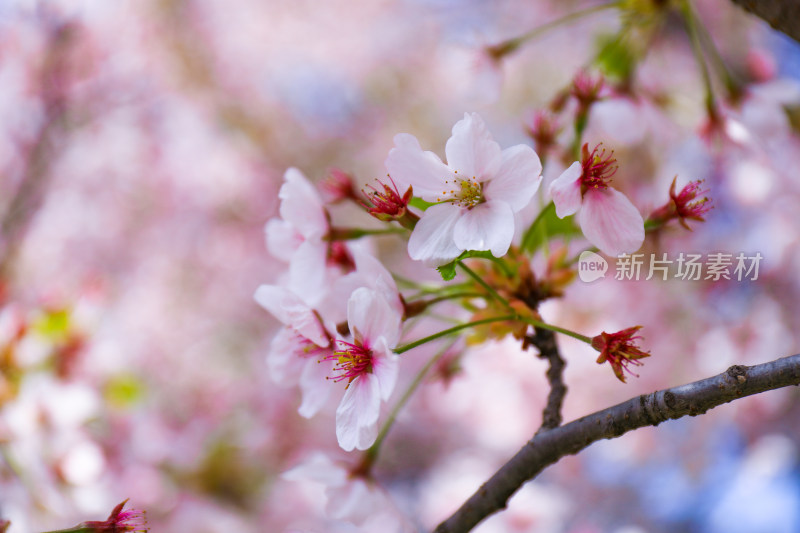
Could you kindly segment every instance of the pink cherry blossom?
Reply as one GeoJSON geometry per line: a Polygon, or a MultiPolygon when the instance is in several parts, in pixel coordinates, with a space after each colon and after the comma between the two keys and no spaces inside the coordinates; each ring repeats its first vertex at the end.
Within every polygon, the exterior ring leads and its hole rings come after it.
{"type": "Polygon", "coordinates": [[[541,181],[541,164],[535,151],[527,145],[518,145],[502,150],[492,137],[480,116],[473,112],[453,126],[452,135],[446,144],[447,164],[432,152],[423,151],[417,139],[408,133],[395,136],[395,147],[390,152],[385,164],[391,176],[401,187],[412,186],[415,194],[427,201],[437,203],[425,211],[409,239],[408,249],[410,257],[430,265],[446,264],[466,250],[489,250],[497,257],[504,255],[510,246],[515,230],[515,215],[529,203],[541,181]]]}
{"type": "Polygon", "coordinates": [[[332,353],[330,348],[319,346],[290,328],[284,328],[274,337],[266,358],[267,368],[271,379],[277,384],[283,386],[292,386],[299,385],[302,395],[301,403],[298,409],[298,413],[305,418],[311,418],[326,404],[332,390],[333,383],[325,378],[332,373],[333,366],[330,362],[323,359],[332,353]]]}
{"type": "Polygon", "coordinates": [[[325,486],[325,496],[327,500],[325,506],[326,515],[332,519],[347,522],[364,527],[365,531],[405,532],[414,530],[408,521],[396,507],[387,494],[377,483],[365,475],[354,471],[341,462],[335,462],[322,452],[316,452],[303,462],[282,474],[282,478],[288,481],[301,482],[305,481],[319,483],[325,486]],[[370,529],[370,525],[379,527],[370,529]]]}
{"type": "Polygon", "coordinates": [[[550,186],[550,191],[559,219],[579,212],[578,221],[585,237],[594,245],[605,253],[613,256],[634,252],[640,248],[644,239],[644,222],[640,213],[625,195],[607,184],[618,168],[612,153],[607,156],[605,150],[598,152],[600,144],[590,153],[584,144],[582,161],[574,163],[561,174],[550,186]]]}
{"type": "Polygon", "coordinates": [[[373,444],[377,435],[377,426],[381,400],[387,400],[393,391],[398,371],[398,358],[392,351],[400,337],[401,315],[381,294],[363,287],[356,290],[349,299],[347,311],[349,328],[353,335],[352,342],[339,340],[333,353],[325,359],[335,362],[333,382],[347,381],[346,392],[336,412],[336,431],[339,444],[345,450],[366,449],[373,444]]]}
{"type": "Polygon", "coordinates": [[[297,292],[306,299],[313,299],[315,295],[321,293],[333,274],[327,267],[329,251],[329,243],[324,240],[330,231],[330,227],[322,199],[313,184],[297,168],[289,168],[284,174],[284,182],[279,192],[280,206],[279,210],[280,218],[271,219],[265,226],[265,233],[267,248],[271,255],[289,263],[289,272],[290,282],[297,292]]]}

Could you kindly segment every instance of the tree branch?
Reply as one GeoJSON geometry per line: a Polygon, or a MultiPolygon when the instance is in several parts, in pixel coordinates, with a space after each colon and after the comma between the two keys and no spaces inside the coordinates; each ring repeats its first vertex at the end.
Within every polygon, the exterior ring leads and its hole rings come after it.
{"type": "Polygon", "coordinates": [[[600,439],[611,439],[643,426],[656,426],[666,420],[699,415],[719,405],[747,396],[800,383],[800,354],[753,366],[732,366],[724,373],[703,380],[637,397],[617,405],[589,415],[565,425],[537,433],[521,450],[485,483],[449,518],[436,528],[436,533],[462,533],[470,530],[486,517],[504,508],[509,498],[526,482],[537,476],[543,469],[568,455],[577,453],[600,439]]]}
{"type": "Polygon", "coordinates": [[[770,24],[771,27],[787,35],[796,41],[800,42],[800,3],[795,0],[731,0],[736,4],[745,10],[755,15],[770,24]]]}
{"type": "Polygon", "coordinates": [[[561,356],[557,345],[554,332],[541,328],[534,328],[535,334],[526,337],[525,341],[539,350],[539,357],[549,361],[549,367],[546,374],[550,387],[547,403],[543,411],[543,420],[539,432],[558,427],[562,421],[561,409],[567,390],[563,377],[565,362],[561,356]]]}

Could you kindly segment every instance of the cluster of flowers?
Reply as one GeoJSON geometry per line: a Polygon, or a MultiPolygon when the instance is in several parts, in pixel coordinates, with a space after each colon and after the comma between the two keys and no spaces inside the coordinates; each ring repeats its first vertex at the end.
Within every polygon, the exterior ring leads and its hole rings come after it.
{"type": "MultiPolygon", "coordinates": [[[[324,201],[309,180],[298,169],[290,168],[280,191],[280,215],[266,224],[266,245],[272,255],[289,263],[285,275],[275,283],[259,286],[254,299],[285,326],[274,338],[267,359],[270,374],[276,383],[299,386],[303,393],[299,413],[310,418],[319,411],[337,385],[344,384],[345,391],[336,413],[336,435],[343,450],[368,449],[375,441],[381,402],[390,397],[398,374],[398,357],[393,352],[399,341],[406,307],[391,275],[360,243],[348,245],[331,225],[324,201]]],[[[370,213],[384,220],[416,219],[408,241],[409,257],[435,267],[452,261],[466,251],[489,251],[495,258],[507,254],[519,222],[519,212],[529,204],[540,186],[542,165],[534,149],[522,144],[502,150],[492,137],[481,117],[473,112],[457,122],[446,145],[447,164],[431,151],[424,151],[415,136],[399,133],[385,163],[394,188],[372,189],[370,213]],[[419,215],[410,213],[411,192],[431,205],[419,215]]],[[[577,213],[586,239],[610,256],[637,251],[644,239],[644,219],[626,196],[608,185],[616,167],[612,154],[584,146],[582,160],[571,165],[549,188],[559,218],[577,213]]]]}

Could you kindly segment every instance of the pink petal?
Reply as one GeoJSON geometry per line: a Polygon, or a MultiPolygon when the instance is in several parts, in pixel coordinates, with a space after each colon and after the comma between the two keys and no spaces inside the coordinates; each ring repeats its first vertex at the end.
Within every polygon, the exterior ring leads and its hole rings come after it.
{"type": "Polygon", "coordinates": [[[355,338],[370,346],[381,336],[388,342],[394,343],[388,348],[392,348],[399,338],[401,322],[401,316],[378,292],[362,287],[353,292],[348,301],[348,323],[355,338]]]}
{"type": "Polygon", "coordinates": [[[612,188],[603,190],[591,189],[586,193],[581,211],[579,215],[579,222],[585,237],[602,251],[611,256],[617,256],[624,253],[633,253],[641,247],[645,235],[643,218],[637,209],[624,194],[612,188]]]}
{"type": "Polygon", "coordinates": [[[326,261],[327,253],[327,243],[311,238],[300,245],[291,258],[289,266],[289,288],[310,306],[315,307],[323,300],[330,285],[327,278],[328,272],[326,261]]]}
{"type": "Polygon", "coordinates": [[[377,435],[377,425],[380,409],[380,389],[378,380],[373,374],[365,374],[358,377],[351,382],[336,412],[336,429],[337,437],[340,447],[346,451],[351,451],[355,448],[362,450],[369,448],[374,442],[377,435]]]}
{"type": "Polygon", "coordinates": [[[288,261],[304,239],[289,222],[278,218],[273,218],[266,223],[265,228],[265,237],[267,249],[270,254],[277,259],[284,261],[288,261]]]}
{"type": "Polygon", "coordinates": [[[353,251],[353,256],[356,266],[356,272],[363,281],[363,286],[376,290],[384,296],[388,302],[402,314],[403,308],[395,281],[390,272],[384,267],[383,263],[366,251],[359,248],[353,251]]]}
{"type": "Polygon", "coordinates": [[[518,145],[503,150],[501,165],[494,177],[485,185],[484,193],[488,201],[498,200],[507,202],[515,213],[528,205],[531,199],[538,189],[542,179],[542,167],[538,156],[533,149],[525,145],[518,145]]]}
{"type": "Polygon", "coordinates": [[[464,118],[455,124],[452,130],[452,135],[446,144],[446,150],[447,162],[450,167],[458,171],[460,177],[464,179],[476,178],[480,181],[493,177],[500,162],[501,150],[499,144],[494,141],[481,117],[476,113],[465,113],[464,118]]]}
{"type": "Polygon", "coordinates": [[[271,285],[260,285],[253,296],[256,302],[269,312],[278,320],[285,325],[294,329],[299,333],[319,346],[324,347],[328,346],[329,342],[319,321],[311,308],[304,303],[298,296],[285,288],[271,285]]]}
{"type": "Polygon", "coordinates": [[[306,359],[305,366],[301,375],[299,383],[302,394],[301,404],[298,409],[298,413],[305,418],[311,418],[317,413],[326,405],[331,392],[335,384],[331,379],[325,379],[333,374],[333,362],[329,361],[323,361],[319,362],[315,359],[306,359]]]}
{"type": "Polygon", "coordinates": [[[298,465],[282,474],[281,478],[290,481],[309,481],[322,483],[331,487],[343,486],[347,482],[348,476],[347,470],[343,467],[335,463],[327,456],[321,452],[314,452],[310,457],[298,465]]]}
{"type": "Polygon", "coordinates": [[[328,231],[328,223],[322,201],[316,189],[306,177],[297,168],[289,168],[285,173],[285,181],[279,192],[281,218],[290,223],[305,238],[322,238],[328,231]]]}
{"type": "Polygon", "coordinates": [[[374,490],[362,479],[355,478],[350,480],[344,485],[339,487],[326,489],[325,493],[328,499],[325,508],[326,515],[335,520],[346,521],[361,526],[365,520],[381,510],[382,504],[385,504],[379,494],[374,490]]]}
{"type": "Polygon", "coordinates": [[[582,175],[582,167],[580,163],[576,161],[568,168],[555,180],[551,183],[549,191],[555,205],[557,217],[562,218],[574,214],[580,208],[582,200],[580,179],[582,175]]]}
{"type": "Polygon", "coordinates": [[[490,250],[495,257],[503,256],[508,250],[514,235],[514,215],[511,208],[507,203],[500,201],[489,201],[464,211],[455,226],[453,236],[456,246],[464,250],[490,250]]]}
{"type": "Polygon", "coordinates": [[[283,386],[292,386],[297,384],[306,362],[305,358],[301,357],[297,355],[298,350],[302,349],[296,332],[289,328],[282,328],[272,340],[269,351],[266,357],[266,361],[267,369],[271,379],[277,384],[283,386]]]}
{"type": "Polygon", "coordinates": [[[436,201],[436,197],[441,197],[444,190],[446,180],[453,180],[455,176],[450,168],[442,162],[438,156],[429,151],[423,151],[416,138],[409,134],[399,134],[394,137],[395,148],[391,149],[385,162],[385,166],[401,193],[405,192],[408,186],[412,186],[415,195],[429,201],[436,201]]]}
{"type": "Polygon", "coordinates": [[[373,373],[378,380],[380,387],[381,400],[387,401],[392,393],[396,383],[399,370],[399,358],[391,352],[383,338],[379,338],[374,349],[376,355],[373,361],[373,373]]]}
{"type": "Polygon", "coordinates": [[[408,246],[409,255],[412,259],[424,261],[427,266],[436,266],[448,263],[457,257],[463,250],[455,245],[453,241],[453,230],[461,214],[461,208],[448,203],[430,206],[417,223],[409,239],[408,246]]]}

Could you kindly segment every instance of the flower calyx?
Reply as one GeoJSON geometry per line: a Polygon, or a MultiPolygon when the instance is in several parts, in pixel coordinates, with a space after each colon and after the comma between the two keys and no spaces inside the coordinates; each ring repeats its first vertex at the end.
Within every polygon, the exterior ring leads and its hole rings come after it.
{"type": "Polygon", "coordinates": [[[635,334],[643,326],[635,326],[613,333],[603,332],[591,339],[591,346],[600,353],[596,363],[609,362],[617,378],[625,384],[626,380],[624,372],[637,377],[629,368],[630,365],[640,366],[644,365],[639,359],[649,357],[651,353],[641,350],[637,345],[637,341],[643,338],[635,334]]]}

